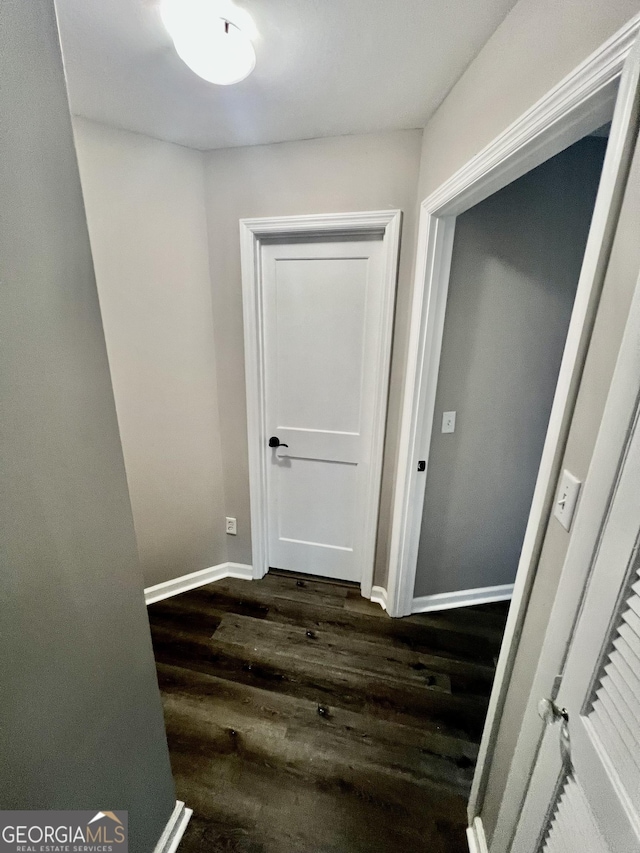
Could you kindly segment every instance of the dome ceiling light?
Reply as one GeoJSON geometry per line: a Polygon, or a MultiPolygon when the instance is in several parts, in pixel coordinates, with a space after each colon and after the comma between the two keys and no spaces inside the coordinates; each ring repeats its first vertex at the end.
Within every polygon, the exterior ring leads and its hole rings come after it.
{"type": "Polygon", "coordinates": [[[255,34],[255,28],[249,15],[228,0],[161,0],[160,10],[163,22],[174,43],[176,51],[184,63],[195,73],[206,81],[220,85],[229,85],[243,80],[253,71],[256,61],[255,51],[250,36],[255,34]]]}

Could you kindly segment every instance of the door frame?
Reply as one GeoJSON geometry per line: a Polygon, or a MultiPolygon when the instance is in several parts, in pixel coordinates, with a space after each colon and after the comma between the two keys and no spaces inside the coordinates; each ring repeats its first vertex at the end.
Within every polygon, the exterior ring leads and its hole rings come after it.
{"type": "Polygon", "coordinates": [[[362,595],[371,599],[379,506],[386,419],[392,335],[400,239],[401,210],[383,210],[329,214],[240,219],[240,233],[246,389],[253,577],[259,580],[268,570],[268,526],[266,397],[264,303],[261,257],[261,246],[266,241],[339,237],[344,238],[380,237],[384,253],[383,308],[374,368],[376,376],[376,393],[374,422],[370,446],[371,465],[367,485],[367,519],[363,539],[366,543],[366,551],[363,556],[362,595]]]}
{"type": "MultiPolygon", "coordinates": [[[[507,794],[501,804],[491,846],[492,853],[505,853],[510,849],[522,815],[525,798],[531,789],[535,764],[546,726],[538,714],[538,701],[545,697],[556,699],[562,688],[562,677],[584,600],[587,594],[598,555],[633,441],[637,439],[640,417],[640,277],[635,287],[619,351],[591,461],[573,526],[565,559],[519,737],[513,757],[506,787],[507,794]]],[[[540,803],[538,818],[549,803],[540,803]]]]}
{"type": "MultiPolygon", "coordinates": [[[[420,204],[415,276],[391,535],[387,609],[394,617],[433,608],[425,596],[414,607],[413,596],[426,476],[416,470],[419,458],[428,462],[456,217],[575,142],[611,118],[624,66],[640,28],[640,15],[636,16],[485,148],[420,204]]],[[[627,173],[619,164],[629,161],[634,138],[630,128],[635,109],[634,93],[625,90],[623,76],[616,122],[612,128],[561,366],[503,640],[472,787],[468,812],[470,825],[481,812],[489,768],[546,527],[552,507],[560,466],[599,298],[627,173]]]]}

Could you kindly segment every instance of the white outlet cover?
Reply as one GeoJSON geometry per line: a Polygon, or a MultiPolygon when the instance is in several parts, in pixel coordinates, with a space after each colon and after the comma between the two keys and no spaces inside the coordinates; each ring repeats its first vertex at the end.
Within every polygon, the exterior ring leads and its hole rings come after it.
{"type": "Polygon", "coordinates": [[[449,412],[443,412],[442,421],[442,426],[441,433],[455,433],[456,415],[456,411],[451,411],[449,412]]]}
{"type": "Polygon", "coordinates": [[[563,527],[568,531],[571,526],[581,486],[581,482],[575,476],[565,469],[562,474],[559,485],[554,508],[554,515],[563,527]]]}
{"type": "Polygon", "coordinates": [[[226,533],[232,535],[237,535],[237,523],[236,518],[230,517],[226,517],[226,533]]]}

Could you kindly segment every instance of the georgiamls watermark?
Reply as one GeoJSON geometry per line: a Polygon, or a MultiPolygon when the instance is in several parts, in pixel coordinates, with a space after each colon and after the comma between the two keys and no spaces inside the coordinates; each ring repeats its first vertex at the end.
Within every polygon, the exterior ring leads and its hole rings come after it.
{"type": "Polygon", "coordinates": [[[128,853],[128,811],[17,811],[0,811],[0,853],[128,853]]]}

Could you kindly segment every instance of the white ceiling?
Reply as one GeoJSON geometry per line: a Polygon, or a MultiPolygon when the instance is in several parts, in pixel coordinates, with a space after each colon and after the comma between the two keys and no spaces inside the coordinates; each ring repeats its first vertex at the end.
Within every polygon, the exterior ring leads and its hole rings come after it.
{"type": "Polygon", "coordinates": [[[517,0],[271,0],[240,0],[239,4],[252,14],[258,30],[256,71],[243,82],[225,88],[204,82],[181,63],[159,18],[157,0],[56,0],[73,113],[177,143],[205,149],[423,126],[443,98],[517,0]]]}

